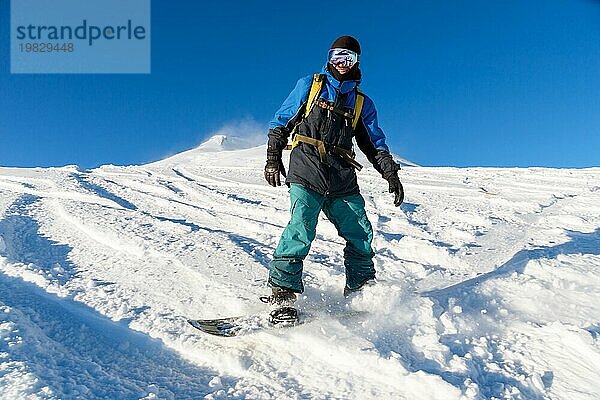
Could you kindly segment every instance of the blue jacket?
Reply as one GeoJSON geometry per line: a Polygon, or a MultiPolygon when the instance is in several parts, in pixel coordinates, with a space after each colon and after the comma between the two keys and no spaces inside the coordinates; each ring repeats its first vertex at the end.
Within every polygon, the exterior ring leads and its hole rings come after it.
{"type": "MultiPolygon", "coordinates": [[[[389,152],[384,131],[378,126],[377,113],[373,101],[365,95],[363,106],[356,129],[352,129],[352,120],[340,113],[331,112],[324,108],[316,106],[312,107],[310,114],[304,117],[309,93],[314,76],[300,78],[292,91],[285,100],[269,124],[269,134],[268,151],[281,151],[287,144],[289,135],[293,131],[302,135],[317,139],[331,145],[351,150],[353,137],[359,147],[378,171],[383,175],[396,171],[397,167],[389,152]]],[[[316,148],[309,144],[301,143],[292,150],[286,183],[298,183],[324,195],[345,195],[359,192],[355,169],[338,155],[329,152],[326,161],[322,160],[316,148]]],[[[337,81],[324,67],[321,72],[325,78],[318,98],[327,102],[337,110],[353,112],[356,97],[356,89],[361,80],[337,81]]]]}

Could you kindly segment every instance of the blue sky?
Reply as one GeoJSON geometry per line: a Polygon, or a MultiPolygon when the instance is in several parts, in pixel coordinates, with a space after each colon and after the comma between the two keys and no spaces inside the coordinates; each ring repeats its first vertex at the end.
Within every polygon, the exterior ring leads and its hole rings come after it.
{"type": "Polygon", "coordinates": [[[0,0],[0,166],[53,166],[76,164],[88,168],[108,163],[117,164],[145,163],[195,146],[224,126],[250,126],[266,134],[268,121],[299,77],[319,72],[330,44],[340,34],[356,35],[362,46],[363,91],[373,98],[392,151],[425,166],[533,166],[564,167],[600,166],[600,2],[588,0],[421,1],[377,2],[248,2],[152,1],[152,73],[148,75],[107,74],[93,75],[11,75],[9,59],[9,1],[0,0]]]}

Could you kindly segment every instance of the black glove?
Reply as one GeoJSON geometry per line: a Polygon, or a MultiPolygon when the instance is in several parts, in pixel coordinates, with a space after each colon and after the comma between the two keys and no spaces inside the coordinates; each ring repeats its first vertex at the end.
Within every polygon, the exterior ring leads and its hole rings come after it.
{"type": "Polygon", "coordinates": [[[266,180],[270,185],[274,187],[281,186],[280,175],[281,174],[286,177],[285,169],[283,164],[282,159],[281,151],[275,150],[267,150],[267,160],[264,171],[264,175],[266,180]]]}
{"type": "Polygon", "coordinates": [[[404,199],[404,192],[403,187],[399,179],[397,171],[395,171],[385,175],[384,178],[388,181],[389,185],[389,192],[395,194],[394,205],[397,207],[401,205],[404,199]]]}

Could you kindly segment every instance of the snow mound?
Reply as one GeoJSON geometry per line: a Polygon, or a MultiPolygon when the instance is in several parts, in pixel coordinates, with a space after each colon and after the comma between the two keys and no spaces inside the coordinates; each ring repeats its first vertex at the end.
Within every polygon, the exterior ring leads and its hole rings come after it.
{"type": "Polygon", "coordinates": [[[187,165],[202,164],[207,164],[211,165],[217,163],[222,166],[226,165],[232,167],[243,164],[247,161],[256,162],[260,159],[263,164],[266,156],[266,144],[257,145],[258,139],[254,138],[244,138],[226,135],[218,134],[213,136],[195,148],[177,154],[147,165],[155,167],[174,167],[179,165],[183,167],[187,165]]]}

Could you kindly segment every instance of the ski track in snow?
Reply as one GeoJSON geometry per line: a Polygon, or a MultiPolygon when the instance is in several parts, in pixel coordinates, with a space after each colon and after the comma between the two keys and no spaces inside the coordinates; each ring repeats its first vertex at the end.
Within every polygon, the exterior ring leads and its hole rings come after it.
{"type": "Polygon", "coordinates": [[[43,169],[0,168],[0,398],[67,399],[185,399],[189,398],[294,399],[600,399],[600,201],[600,169],[405,168],[400,174],[407,193],[405,204],[395,209],[384,181],[369,167],[358,174],[374,231],[378,283],[348,301],[341,294],[344,283],[343,242],[327,219],[321,217],[315,242],[305,264],[306,291],[297,304],[321,314],[319,320],[290,329],[259,331],[227,340],[199,333],[186,324],[186,318],[207,318],[255,313],[265,309],[256,299],[264,293],[268,263],[288,218],[289,199],[285,187],[274,189],[262,182],[263,147],[210,153],[198,149],[153,164],[126,167],[106,166],[86,172],[74,166],[43,169]],[[344,319],[332,315],[346,309],[369,311],[365,315],[344,319]]]}

